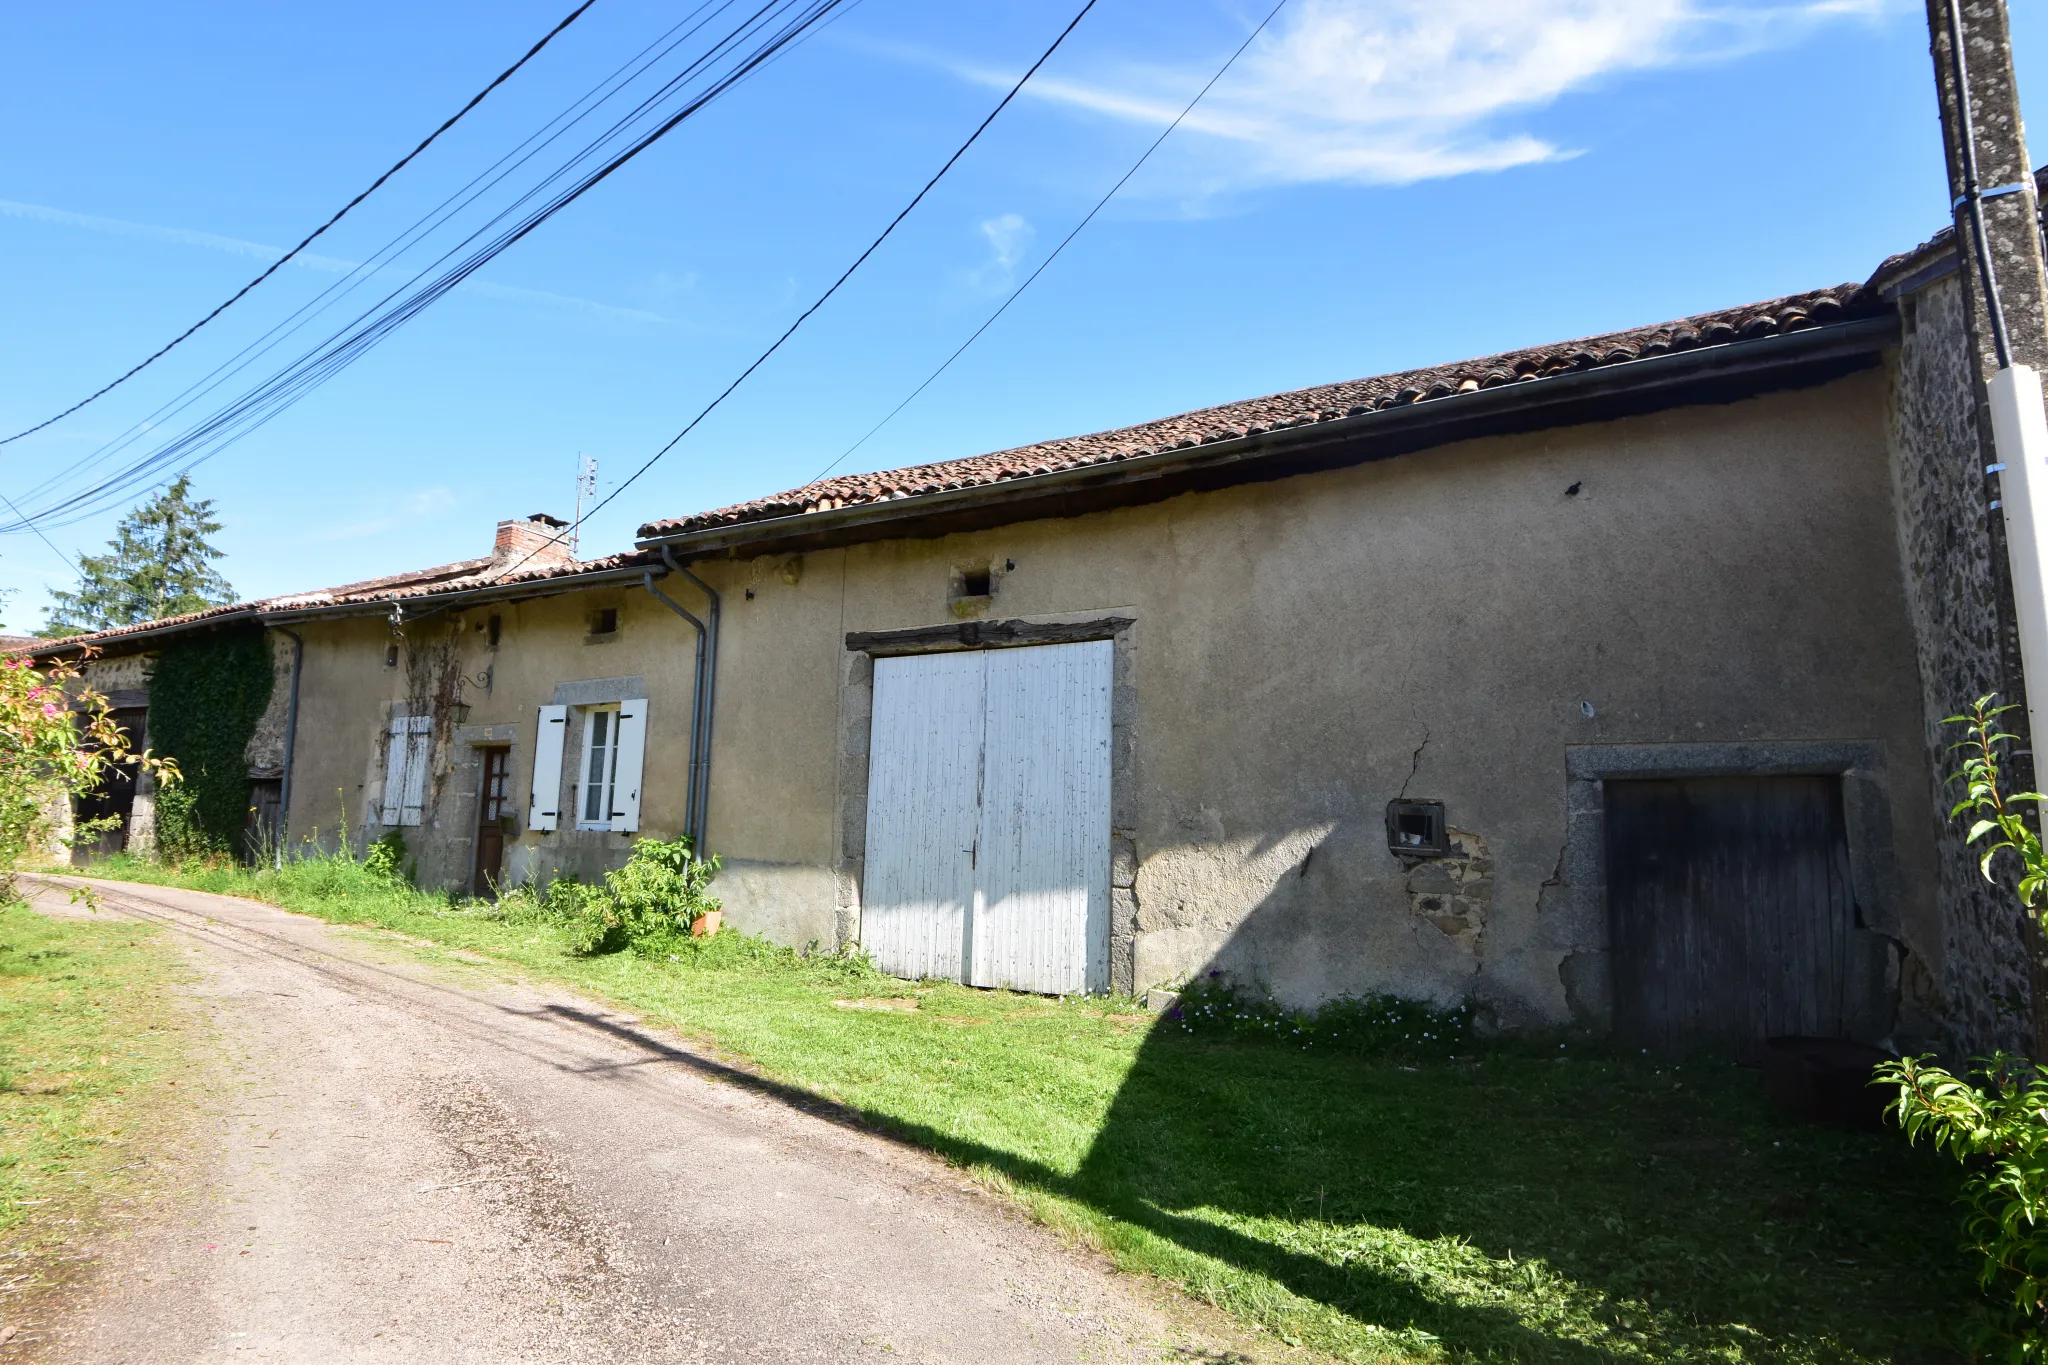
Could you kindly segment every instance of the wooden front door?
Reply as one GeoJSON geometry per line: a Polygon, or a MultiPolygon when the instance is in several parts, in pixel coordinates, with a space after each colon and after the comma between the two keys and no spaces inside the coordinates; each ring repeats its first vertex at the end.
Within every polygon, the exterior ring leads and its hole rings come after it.
{"type": "Polygon", "coordinates": [[[1777,1036],[1839,1037],[1874,1042],[1890,1029],[1887,940],[1862,926],[1852,886],[1840,778],[1804,775],[1612,781],[1605,784],[1605,819],[1616,1034],[1627,1043],[1667,1053],[1706,1045],[1753,1057],[1763,1039],[1777,1036]]]}
{"type": "Polygon", "coordinates": [[[492,747],[479,750],[482,766],[478,824],[475,842],[475,860],[471,885],[473,894],[495,894],[500,880],[504,848],[503,818],[510,812],[510,747],[492,747]]]}

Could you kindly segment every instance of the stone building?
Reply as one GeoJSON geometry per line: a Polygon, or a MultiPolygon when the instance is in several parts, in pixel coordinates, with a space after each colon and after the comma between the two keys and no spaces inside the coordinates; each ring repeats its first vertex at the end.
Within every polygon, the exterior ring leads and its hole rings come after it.
{"type": "Polygon", "coordinates": [[[1943,818],[1941,716],[1998,684],[2003,635],[1953,248],[1943,239],[1885,263],[1871,280],[1631,331],[1252,400],[1123,429],[934,465],[826,480],[776,497],[642,526],[634,551],[577,563],[544,517],[504,522],[490,557],[101,634],[95,669],[115,669],[196,631],[270,631],[280,679],[247,753],[255,808],[273,781],[288,843],[404,835],[424,882],[458,892],[619,866],[636,838],[692,834],[724,861],[717,887],[733,925],[796,945],[866,949],[891,970],[1031,989],[1140,991],[1219,971],[1301,1004],[1372,992],[1479,1004],[1503,1027],[1583,1022],[1667,1046],[1792,1032],[1973,1043],[2000,1034],[2016,924],[1943,818]]]}

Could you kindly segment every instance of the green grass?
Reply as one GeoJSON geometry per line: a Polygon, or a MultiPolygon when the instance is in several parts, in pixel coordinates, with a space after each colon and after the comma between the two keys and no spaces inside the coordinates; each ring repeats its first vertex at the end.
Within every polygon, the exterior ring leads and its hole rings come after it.
{"type": "Polygon", "coordinates": [[[1160,1019],[1123,1000],[1059,1000],[892,980],[840,961],[811,961],[733,934],[657,956],[570,957],[555,927],[376,883],[346,863],[308,862],[277,871],[169,870],[118,862],[102,874],[258,897],[291,908],[490,955],[612,999],[745,1059],[778,1085],[828,1099],[972,1169],[1054,1225],[1103,1248],[1125,1269],[1157,1275],[1273,1334],[1351,1360],[1928,1362],[1962,1359],[1972,1292],[1958,1245],[1953,1170],[1891,1133],[1849,1134],[1789,1123],[1766,1107],[1755,1074],[1728,1066],[1656,1064],[1555,1037],[1478,1045],[1443,1039],[1369,1050],[1320,1048],[1160,1019]]]}
{"type": "Polygon", "coordinates": [[[152,928],[109,917],[93,920],[52,919],[17,903],[0,905],[0,1254],[9,1260],[8,1289],[20,1289],[50,1269],[52,1255],[93,1226],[105,1200],[133,1183],[124,1176],[139,1135],[169,1112],[182,1055],[180,1029],[167,1004],[167,988],[181,970],[152,928]]]}

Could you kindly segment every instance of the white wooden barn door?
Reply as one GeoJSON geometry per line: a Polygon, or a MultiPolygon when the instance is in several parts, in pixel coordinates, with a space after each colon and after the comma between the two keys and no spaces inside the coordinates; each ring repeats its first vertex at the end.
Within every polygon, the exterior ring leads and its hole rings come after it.
{"type": "Polygon", "coordinates": [[[880,659],[875,667],[862,942],[881,968],[901,976],[934,976],[1046,993],[1104,990],[1108,987],[1110,641],[880,659]]]}
{"type": "Polygon", "coordinates": [[[985,654],[977,652],[881,659],[876,661],[861,939],[879,968],[896,976],[962,978],[964,932],[973,897],[984,701],[985,654]]]}

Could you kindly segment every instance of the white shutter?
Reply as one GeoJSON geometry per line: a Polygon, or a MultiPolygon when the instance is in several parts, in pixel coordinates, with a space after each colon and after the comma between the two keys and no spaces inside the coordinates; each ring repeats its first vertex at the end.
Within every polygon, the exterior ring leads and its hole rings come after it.
{"type": "Polygon", "coordinates": [[[410,735],[408,717],[394,716],[390,723],[387,742],[386,765],[380,814],[380,822],[386,826],[394,826],[400,823],[405,785],[410,735]]]}
{"type": "Polygon", "coordinates": [[[608,816],[611,830],[629,832],[639,829],[647,704],[646,699],[630,699],[621,702],[617,723],[613,798],[608,816]]]}
{"type": "Polygon", "coordinates": [[[527,823],[530,829],[544,831],[558,829],[562,783],[562,770],[569,708],[564,705],[546,705],[539,708],[533,767],[532,800],[527,823]]]}
{"type": "Polygon", "coordinates": [[[398,823],[405,825],[420,825],[423,820],[423,811],[430,765],[432,734],[432,718],[428,716],[406,717],[404,773],[398,823]]]}

